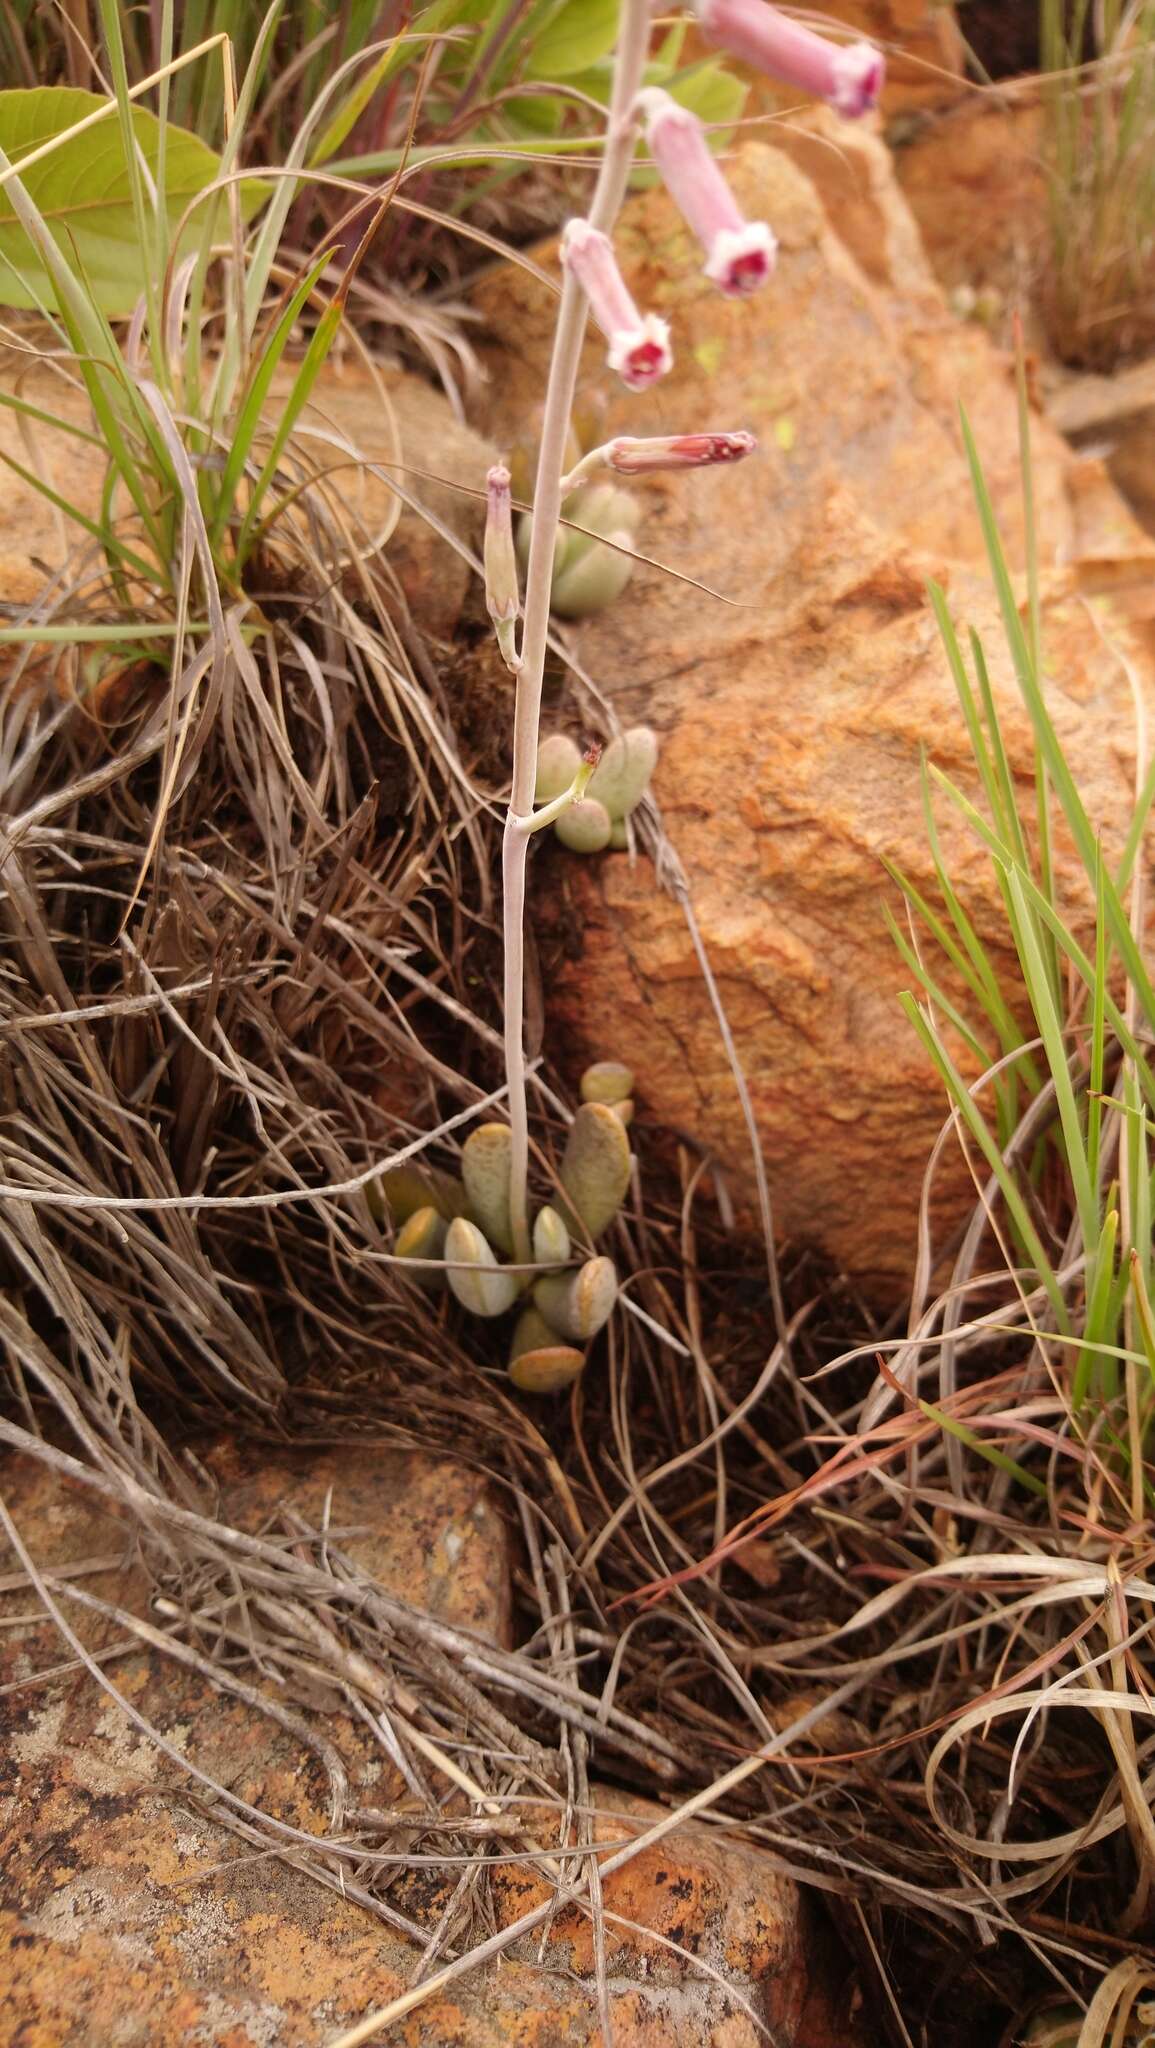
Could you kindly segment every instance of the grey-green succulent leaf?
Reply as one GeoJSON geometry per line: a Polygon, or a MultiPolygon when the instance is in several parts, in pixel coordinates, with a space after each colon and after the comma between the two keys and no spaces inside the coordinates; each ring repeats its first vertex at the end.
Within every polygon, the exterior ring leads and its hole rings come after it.
{"type": "Polygon", "coordinates": [[[514,1329],[510,1352],[510,1375],[515,1385],[526,1392],[543,1393],[560,1390],[578,1377],[585,1363],[582,1351],[559,1342],[557,1335],[535,1307],[528,1305],[520,1314],[514,1329]]]}
{"type": "Polygon", "coordinates": [[[571,1243],[569,1231],[562,1216],[553,1207],[545,1206],[539,1212],[533,1225],[532,1240],[534,1260],[541,1267],[564,1266],[570,1257],[571,1243]]]}
{"type": "Polygon", "coordinates": [[[510,1379],[522,1392],[544,1394],[560,1391],[570,1385],[580,1376],[585,1364],[585,1355],[578,1349],[555,1342],[549,1346],[523,1353],[509,1366],[510,1379]]]}
{"type": "Polygon", "coordinates": [[[490,1122],[476,1128],[467,1139],[462,1152],[462,1178],[471,1217],[481,1228],[490,1242],[509,1255],[514,1250],[510,1213],[510,1180],[512,1141],[508,1125],[490,1122]]]}
{"type": "MultiPolygon", "coordinates": [[[[414,1211],[397,1232],[394,1248],[398,1257],[405,1260],[439,1260],[443,1258],[448,1228],[445,1218],[431,1206],[414,1211]]],[[[410,1276],[418,1286],[431,1291],[437,1291],[444,1283],[444,1274],[436,1269],[421,1267],[410,1276]]]]}
{"type": "Polygon", "coordinates": [[[567,734],[553,733],[544,737],[538,747],[535,801],[540,805],[556,800],[570,788],[582,765],[582,753],[575,740],[567,734]]]}
{"type": "Polygon", "coordinates": [[[600,852],[609,844],[611,833],[611,819],[601,803],[587,796],[572,802],[555,822],[554,830],[561,842],[572,851],[587,854],[600,852]]]}
{"type": "Polygon", "coordinates": [[[659,745],[656,733],[650,727],[638,725],[613,738],[606,746],[589,785],[589,794],[603,804],[614,821],[624,819],[638,804],[648,788],[658,759],[659,745]]]}
{"type": "Polygon", "coordinates": [[[636,1076],[627,1065],[618,1061],[600,1061],[592,1064],[582,1073],[579,1086],[582,1102],[595,1102],[612,1106],[627,1099],[633,1091],[636,1076]]]}
{"type": "Polygon", "coordinates": [[[559,1175],[569,1201],[589,1236],[595,1240],[615,1218],[627,1190],[630,1177],[630,1148],[623,1123],[611,1107],[602,1103],[585,1103],[578,1111],[570,1130],[559,1175]]]}
{"type": "Polygon", "coordinates": [[[573,1343],[587,1344],[607,1322],[617,1298],[618,1288],[617,1276],[612,1261],[604,1257],[597,1257],[586,1262],[577,1273],[546,1276],[537,1282],[534,1289],[534,1304],[557,1335],[573,1343]]]}
{"type": "Polygon", "coordinates": [[[447,1280],[456,1298],[471,1313],[487,1318],[499,1316],[513,1306],[519,1290],[517,1276],[500,1266],[484,1235],[477,1226],[459,1216],[449,1225],[444,1248],[447,1280]]]}
{"type": "Polygon", "coordinates": [[[438,1168],[420,1167],[410,1162],[397,1168],[386,1170],[377,1184],[379,1199],[396,1226],[400,1226],[423,1207],[432,1207],[448,1221],[465,1211],[467,1198],[463,1187],[454,1177],[438,1168]]]}
{"type": "Polygon", "coordinates": [[[615,546],[599,541],[583,541],[580,550],[574,552],[554,578],[551,596],[552,609],[562,618],[577,619],[591,616],[606,608],[620,597],[631,579],[634,565],[631,535],[623,529],[606,536],[615,546]]]}

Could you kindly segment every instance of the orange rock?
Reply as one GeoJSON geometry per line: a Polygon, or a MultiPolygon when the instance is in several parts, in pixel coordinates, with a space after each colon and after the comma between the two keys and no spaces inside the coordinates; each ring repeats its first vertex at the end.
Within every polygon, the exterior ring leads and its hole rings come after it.
{"type": "MultiPolygon", "coordinates": [[[[624,724],[645,718],[663,737],[654,790],[689,886],[751,1088],[782,1232],[818,1244],[883,1298],[900,1294],[910,1278],[921,1177],[946,1109],[942,1087],[897,1006],[910,979],[884,926],[885,855],[932,895],[935,887],[919,796],[922,748],[970,789],[969,748],[924,588],[933,573],[983,636],[1016,767],[1028,771],[1032,752],[989,586],[956,416],[960,399],[970,413],[1012,562],[1023,560],[1014,378],[981,330],[958,326],[907,241],[900,278],[885,288],[870,282],[829,226],[812,186],[779,150],[756,145],[737,155],[733,178],[746,213],[771,219],[782,244],[774,285],[746,305],[721,300],[701,278],[696,254],[660,191],[630,202],[617,240],[636,299],[672,321],[675,373],[642,399],[610,393],[606,432],[752,427],[762,452],[735,471],[647,479],[640,548],[719,597],[638,567],[627,597],[575,633],[582,662],[607,689],[624,724]]],[[[682,911],[644,863],[613,856],[585,863],[550,849],[535,888],[551,1041],[574,1066],[612,1055],[636,1069],[641,1113],[694,1136],[750,1191],[745,1126],[682,911]]],[[[1054,602],[1047,617],[1052,710],[1093,820],[1110,836],[1127,814],[1135,744],[1126,673],[1079,604],[1054,602]]],[[[552,308],[532,279],[500,272],[479,296],[510,344],[494,382],[493,434],[508,436],[541,394],[552,308]]],[[[1073,558],[1076,540],[1064,444],[1040,421],[1034,439],[1040,553],[1046,577],[1073,558]]],[[[943,849],[984,939],[1008,974],[1005,916],[985,855],[943,809],[943,849]]],[[[937,1221],[949,1224],[974,1194],[961,1160],[940,1180],[937,1221]]],[[[583,379],[608,390],[602,342],[593,336],[583,358],[583,379]]],[[[1069,849],[1059,846],[1062,887],[1077,900],[1079,881],[1069,849]]],[[[902,199],[878,174],[887,213],[901,215],[902,199]]]]}
{"type": "MultiPolygon", "coordinates": [[[[141,2048],[193,2040],[233,2048],[321,2048],[357,2020],[396,1997],[413,1978],[415,1947],[367,1909],[241,1841],[212,1817],[199,1790],[81,1670],[51,1671],[70,1655],[25,1589],[0,1595],[0,1957],[5,2037],[25,2048],[141,2048]]],[[[701,1826],[683,1826],[606,1881],[607,1937],[615,2042],[623,2048],[754,2048],[765,2037],[744,2012],[742,1998],[788,2048],[858,2040],[839,2018],[850,1995],[845,1964],[829,1958],[799,1892],[762,1854],[701,1826]]],[[[260,1473],[248,1477],[241,1451],[216,1449],[203,1458],[222,1489],[219,1512],[240,1526],[284,1534],[287,1506],[318,1524],[329,1493],[332,1541],[409,1602],[486,1632],[503,1629],[508,1559],[481,1482],[448,1461],[400,1457],[361,1447],[313,1458],[262,1453],[260,1473]],[[468,1546],[482,1534],[494,1593],[462,1599],[444,1584],[438,1550],[455,1529],[468,1546]]],[[[119,1625],[88,1615],[82,1632],[120,1690],[173,1747],[241,1798],[313,1835],[328,1827],[328,1780],[315,1753],[285,1730],[178,1664],[125,1642],[119,1625]]],[[[535,1937],[412,2012],[387,2038],[410,2048],[593,2048],[600,2042],[590,1925],[569,1906],[552,1922],[542,1969],[535,1937]]],[[[29,1460],[5,1457],[0,1475],[5,1501],[34,1558],[59,1572],[85,1565],[84,1585],[132,1611],[148,1613],[145,1573],[122,1569],[126,1531],[118,1519],[29,1460]]],[[[306,1709],[292,1686],[274,1692],[340,1752],[355,1800],[381,1801],[380,1758],[362,1726],[340,1711],[306,1709]]],[[[481,1925],[507,1924],[549,1893],[535,1868],[499,1863],[480,1887],[481,1925]]],[[[458,1874],[410,1868],[389,1896],[396,1909],[432,1931],[458,1874]]],[[[612,1849],[660,1813],[599,1789],[594,1837],[612,1849]]],[[[519,1842],[556,1846],[556,1819],[535,1806],[519,1842]]]]}
{"type": "Polygon", "coordinates": [[[1035,96],[1019,87],[1012,95],[971,89],[900,133],[892,132],[898,181],[919,228],[932,270],[946,288],[994,289],[1011,306],[1025,310],[1047,255],[1047,190],[1040,110],[1035,96]]]}

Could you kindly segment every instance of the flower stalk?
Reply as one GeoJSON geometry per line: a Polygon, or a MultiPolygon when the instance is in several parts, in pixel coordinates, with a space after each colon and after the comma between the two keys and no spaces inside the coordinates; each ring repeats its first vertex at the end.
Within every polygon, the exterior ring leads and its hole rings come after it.
{"type": "MultiPolygon", "coordinates": [[[[512,785],[503,843],[504,1041],[511,1137],[510,1214],[516,1261],[527,1264],[533,1258],[528,1218],[528,1117],[523,1029],[525,960],[524,937],[526,870],[530,835],[523,829],[533,810],[542,685],[548,640],[554,550],[559,525],[567,438],[589,301],[571,264],[565,266],[546,397],[533,506],[533,527],[526,577],[521,662],[516,688],[512,785]]],[[[623,0],[605,150],[588,215],[589,227],[604,235],[611,230],[624,197],[636,141],[632,109],[643,79],[650,32],[650,0],[623,0]]]]}

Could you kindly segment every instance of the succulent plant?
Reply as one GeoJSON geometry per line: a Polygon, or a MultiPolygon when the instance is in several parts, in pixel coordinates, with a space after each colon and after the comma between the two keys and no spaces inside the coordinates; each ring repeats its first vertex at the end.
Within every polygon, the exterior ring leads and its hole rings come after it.
{"type": "Polygon", "coordinates": [[[585,1362],[583,1351],[559,1341],[558,1336],[534,1306],[527,1306],[518,1318],[511,1344],[509,1372],[511,1379],[523,1392],[542,1393],[557,1391],[572,1383],[581,1373],[585,1362]]]}
{"type": "Polygon", "coordinates": [[[559,1175],[573,1211],[590,1238],[595,1240],[609,1225],[617,1213],[630,1182],[630,1150],[623,1122],[607,1104],[589,1101],[580,1107],[570,1129],[559,1175]]]}
{"type": "Polygon", "coordinates": [[[596,1257],[586,1262],[576,1273],[545,1276],[534,1287],[534,1304],[551,1328],[561,1337],[575,1343],[587,1343],[603,1326],[611,1314],[618,1292],[617,1275],[612,1261],[605,1257],[596,1257]]]}
{"type": "Polygon", "coordinates": [[[609,845],[612,832],[611,820],[603,805],[595,799],[585,797],[572,802],[555,821],[554,830],[558,838],[572,851],[584,853],[595,853],[603,850],[609,845]]]}
{"type": "MultiPolygon", "coordinates": [[[[448,1228],[445,1218],[432,1207],[425,1207],[414,1211],[397,1232],[394,1249],[398,1257],[407,1260],[439,1260],[443,1258],[448,1228]]],[[[412,1276],[414,1283],[430,1292],[443,1286],[444,1276],[440,1271],[421,1266],[412,1276]]]]}
{"type": "Polygon", "coordinates": [[[510,1215],[510,1182],[512,1139],[508,1125],[490,1122],[473,1129],[462,1150],[462,1179],[471,1219],[478,1224],[490,1242],[508,1255],[514,1250],[510,1215]]]}
{"type": "Polygon", "coordinates": [[[554,1207],[546,1206],[539,1211],[533,1226],[532,1243],[535,1262],[541,1267],[562,1266],[569,1260],[571,1246],[570,1233],[564,1220],[554,1207]]]}
{"type": "MultiPolygon", "coordinates": [[[[621,594],[632,575],[634,538],[640,518],[640,507],[632,495],[613,482],[600,482],[575,491],[564,501],[563,516],[573,524],[560,527],[555,545],[551,599],[552,609],[564,618],[582,618],[605,608],[621,594]]],[[[519,524],[518,552],[524,566],[528,559],[531,518],[527,515],[519,524]]]]}
{"type": "MultiPolygon", "coordinates": [[[[587,853],[628,846],[627,818],[641,800],[650,783],[658,755],[658,738],[649,726],[636,726],[614,737],[605,748],[583,794],[570,803],[553,822],[558,839],[573,851],[587,853]]],[[[584,756],[571,736],[555,732],[543,738],[538,747],[535,799],[539,806],[552,803],[569,791],[584,762],[594,757],[584,756]]]]}
{"type": "Polygon", "coordinates": [[[447,1280],[455,1296],[468,1311],[486,1318],[500,1316],[513,1306],[519,1292],[518,1277],[499,1265],[485,1236],[479,1228],[462,1217],[457,1217],[449,1224],[444,1247],[447,1280]]]}

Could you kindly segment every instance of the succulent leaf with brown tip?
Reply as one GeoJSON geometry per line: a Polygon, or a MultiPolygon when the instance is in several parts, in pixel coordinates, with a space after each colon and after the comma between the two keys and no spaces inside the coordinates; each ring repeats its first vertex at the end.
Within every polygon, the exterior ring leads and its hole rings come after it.
{"type": "MultiPolygon", "coordinates": [[[[414,1212],[406,1221],[396,1235],[394,1248],[397,1256],[405,1260],[439,1260],[443,1259],[448,1227],[444,1218],[433,1207],[425,1207],[414,1212]]],[[[411,1276],[415,1284],[429,1291],[435,1291],[443,1285],[444,1275],[438,1270],[421,1266],[411,1276]]]]}
{"type": "Polygon", "coordinates": [[[540,1393],[557,1391],[572,1383],[580,1374],[586,1360],[579,1349],[560,1342],[557,1335],[537,1309],[531,1305],[522,1311],[515,1326],[510,1351],[510,1378],[522,1391],[540,1393]]]}
{"type": "Polygon", "coordinates": [[[577,1273],[546,1276],[537,1282],[534,1289],[534,1304],[557,1335],[575,1343],[587,1343],[604,1325],[611,1313],[618,1294],[617,1275],[612,1261],[604,1257],[597,1257],[586,1262],[577,1273]]]}

